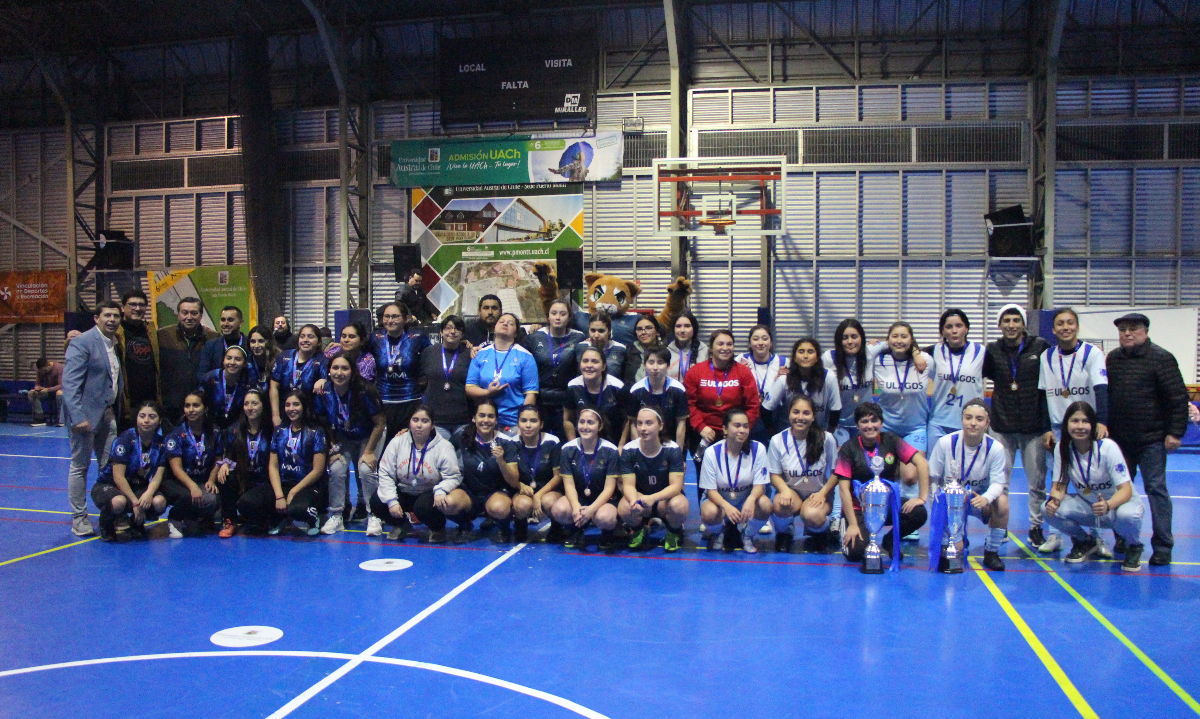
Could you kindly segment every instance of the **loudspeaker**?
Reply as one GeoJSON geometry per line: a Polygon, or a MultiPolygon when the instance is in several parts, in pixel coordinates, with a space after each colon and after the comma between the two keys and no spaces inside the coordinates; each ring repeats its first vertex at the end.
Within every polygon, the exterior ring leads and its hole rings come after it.
{"type": "Polygon", "coordinates": [[[556,254],[558,284],[561,289],[574,290],[583,289],[583,251],[579,249],[559,249],[556,254]]]}
{"type": "Polygon", "coordinates": [[[418,270],[422,268],[421,250],[418,244],[393,245],[393,255],[395,278],[397,282],[404,283],[412,270],[418,270]]]}
{"type": "Polygon", "coordinates": [[[984,216],[988,237],[988,255],[994,257],[1030,257],[1034,255],[1032,224],[1025,216],[1021,204],[996,210],[984,216]]]}
{"type": "Polygon", "coordinates": [[[105,229],[97,234],[97,248],[90,264],[95,270],[132,270],[134,266],[134,244],[123,231],[105,229]]]}

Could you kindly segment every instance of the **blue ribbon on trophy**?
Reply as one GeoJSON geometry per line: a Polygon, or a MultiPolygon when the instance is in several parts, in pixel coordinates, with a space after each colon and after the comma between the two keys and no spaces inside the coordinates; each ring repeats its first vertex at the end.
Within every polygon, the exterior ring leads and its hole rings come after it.
{"type": "MultiPolygon", "coordinates": [[[[889,488],[887,502],[890,506],[891,523],[892,527],[892,539],[891,562],[889,566],[889,571],[896,571],[900,570],[902,552],[901,547],[901,538],[899,533],[901,508],[900,493],[900,488],[897,482],[876,476],[876,480],[881,482],[889,488]]],[[[867,512],[866,502],[861,489],[871,483],[854,480],[852,484],[854,495],[859,497],[860,505],[864,510],[864,522],[868,521],[866,516],[867,512]]],[[[869,533],[866,541],[870,541],[869,533]]]]}
{"type": "MultiPolygon", "coordinates": [[[[951,527],[949,522],[950,510],[947,493],[939,491],[931,507],[930,520],[930,536],[929,559],[928,567],[930,571],[937,571],[942,552],[942,540],[948,529],[954,530],[948,538],[951,544],[961,539],[963,546],[960,557],[965,557],[969,547],[969,541],[964,530],[970,510],[970,501],[962,501],[960,510],[956,513],[961,516],[961,521],[957,527],[951,527]]],[[[961,572],[961,558],[958,568],[961,572]]]]}

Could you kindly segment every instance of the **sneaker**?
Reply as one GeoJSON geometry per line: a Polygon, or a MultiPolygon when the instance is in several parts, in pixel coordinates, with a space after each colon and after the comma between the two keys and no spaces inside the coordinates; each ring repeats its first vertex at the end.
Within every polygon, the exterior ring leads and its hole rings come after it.
{"type": "Polygon", "coordinates": [[[93,535],[95,532],[88,518],[84,515],[76,516],[72,519],[72,526],[71,530],[74,535],[84,537],[93,535]]]}
{"type": "Polygon", "coordinates": [[[1005,571],[1005,565],[997,552],[988,550],[985,550],[982,564],[986,569],[993,571],[1005,571]]]}
{"type": "Polygon", "coordinates": [[[743,533],[737,526],[731,524],[727,524],[724,529],[723,536],[722,548],[728,551],[735,551],[740,548],[742,543],[743,533]]]}
{"type": "Polygon", "coordinates": [[[602,551],[610,551],[616,549],[618,546],[618,542],[612,530],[604,530],[601,531],[598,543],[598,548],[602,551]]]}
{"type": "Polygon", "coordinates": [[[144,539],[146,536],[146,531],[144,522],[131,522],[128,532],[129,537],[132,539],[144,539]]]}
{"type": "Polygon", "coordinates": [[[341,512],[337,512],[331,514],[320,529],[321,534],[331,535],[336,533],[344,528],[343,518],[341,512]]]}
{"type": "Polygon", "coordinates": [[[394,541],[403,541],[408,536],[409,526],[407,522],[401,521],[400,523],[394,526],[387,534],[387,539],[394,541]]]}
{"type": "Polygon", "coordinates": [[[1112,550],[1113,554],[1125,555],[1128,546],[1124,538],[1117,535],[1112,550]]]}
{"type": "Polygon", "coordinates": [[[1065,562],[1075,564],[1082,563],[1098,550],[1098,544],[1095,539],[1090,538],[1073,540],[1073,544],[1072,549],[1065,559],[1065,562]]]}
{"type": "Polygon", "coordinates": [[[1054,533],[1049,536],[1045,542],[1037,546],[1036,548],[1039,553],[1053,553],[1062,548],[1062,538],[1060,534],[1054,533]]]}
{"type": "Polygon", "coordinates": [[[42,427],[46,426],[46,421],[37,420],[30,423],[30,427],[42,427]]]}
{"type": "Polygon", "coordinates": [[[707,551],[724,551],[724,533],[717,533],[708,536],[707,541],[707,551]]]}
{"type": "Polygon", "coordinates": [[[1136,572],[1142,569],[1140,560],[1143,550],[1143,545],[1127,545],[1124,554],[1124,559],[1121,566],[1123,571],[1136,572]]]}
{"type": "Polygon", "coordinates": [[[283,529],[291,526],[291,520],[286,518],[278,521],[271,525],[268,531],[268,535],[275,536],[281,533],[283,529]]]}
{"type": "Polygon", "coordinates": [[[1163,549],[1159,548],[1154,550],[1149,561],[1150,566],[1167,566],[1171,564],[1172,560],[1172,553],[1170,549],[1163,549]]]}
{"type": "Polygon", "coordinates": [[[544,539],[545,543],[559,544],[563,543],[567,537],[567,534],[563,526],[553,521],[544,539]]]}
{"type": "Polygon", "coordinates": [[[814,534],[806,535],[803,542],[803,548],[806,553],[824,553],[826,540],[824,533],[814,534]]]}
{"type": "Polygon", "coordinates": [[[680,549],[681,537],[679,533],[672,531],[668,531],[666,534],[662,545],[665,552],[675,552],[680,549]]]}
{"type": "Polygon", "coordinates": [[[775,544],[775,552],[780,553],[790,553],[792,550],[792,546],[794,541],[793,534],[789,532],[781,532],[777,534],[775,544]]]}
{"type": "Polygon", "coordinates": [[[115,542],[117,538],[117,534],[114,527],[101,524],[98,535],[101,541],[108,542],[115,542]]]}
{"type": "Polygon", "coordinates": [[[742,539],[742,550],[748,554],[754,554],[758,552],[758,550],[754,542],[753,536],[744,536],[742,539]]]}
{"type": "Polygon", "coordinates": [[[371,516],[367,518],[366,533],[365,531],[366,536],[382,536],[382,521],[377,517],[371,516]]]}
{"type": "Polygon", "coordinates": [[[442,529],[440,530],[429,530],[426,541],[430,544],[444,544],[447,540],[446,530],[442,529]]]}
{"type": "Polygon", "coordinates": [[[508,522],[503,522],[501,523],[497,523],[498,528],[496,538],[497,543],[508,544],[513,542],[513,530],[508,522]]]}
{"type": "Polygon", "coordinates": [[[842,545],[840,532],[836,530],[832,529],[825,533],[826,541],[826,552],[831,553],[836,553],[841,551],[842,545]]]}
{"type": "Polygon", "coordinates": [[[580,548],[584,546],[584,533],[582,529],[574,529],[566,538],[563,542],[563,546],[566,548],[580,548]]]}
{"type": "Polygon", "coordinates": [[[1028,544],[1033,547],[1037,548],[1046,543],[1046,539],[1042,527],[1038,525],[1030,528],[1028,535],[1028,544]]]}
{"type": "Polygon", "coordinates": [[[317,536],[321,533],[321,528],[318,523],[314,521],[313,523],[309,524],[305,530],[306,536],[317,536]]]}
{"type": "Polygon", "coordinates": [[[902,541],[914,542],[918,542],[920,539],[920,529],[915,530],[909,534],[902,537],[902,541]]]}
{"type": "Polygon", "coordinates": [[[168,537],[171,539],[182,539],[184,536],[182,532],[175,521],[168,521],[168,537]]]}
{"type": "Polygon", "coordinates": [[[524,519],[516,519],[513,530],[513,540],[518,543],[525,543],[528,539],[529,522],[524,519]]]}
{"type": "Polygon", "coordinates": [[[231,538],[237,533],[237,527],[231,519],[223,519],[222,527],[218,534],[219,538],[231,538]]]}
{"type": "Polygon", "coordinates": [[[645,527],[640,527],[632,534],[627,544],[628,548],[633,550],[640,549],[645,542],[647,532],[645,527]]]}
{"type": "Polygon", "coordinates": [[[771,523],[767,521],[760,529],[758,533],[761,535],[770,535],[773,531],[773,527],[771,523]]]}

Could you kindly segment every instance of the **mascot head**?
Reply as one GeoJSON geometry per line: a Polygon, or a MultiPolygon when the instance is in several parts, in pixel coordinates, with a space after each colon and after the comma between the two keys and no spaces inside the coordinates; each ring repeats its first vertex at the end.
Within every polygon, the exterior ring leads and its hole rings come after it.
{"type": "Polygon", "coordinates": [[[615,276],[596,273],[589,273],[583,278],[587,287],[586,293],[587,309],[589,314],[600,312],[612,316],[617,316],[625,313],[633,304],[635,298],[640,292],[640,284],[635,281],[629,281],[615,276]]]}

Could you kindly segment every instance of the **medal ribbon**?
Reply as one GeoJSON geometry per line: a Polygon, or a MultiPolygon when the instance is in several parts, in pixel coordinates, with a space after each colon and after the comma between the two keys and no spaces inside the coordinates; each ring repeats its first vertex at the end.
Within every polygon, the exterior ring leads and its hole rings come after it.
{"type": "Polygon", "coordinates": [[[727,480],[727,491],[737,491],[740,478],[740,471],[744,453],[739,451],[737,466],[734,475],[731,477],[729,473],[731,462],[727,455],[727,451],[722,451],[718,456],[718,465],[722,464],[720,459],[724,458],[723,470],[727,480]]]}
{"type": "Polygon", "coordinates": [[[441,350],[442,369],[443,371],[444,382],[448,384],[450,382],[451,374],[456,364],[457,357],[461,351],[461,347],[455,351],[448,365],[446,359],[446,352],[444,346],[441,350]]]}
{"type": "Polygon", "coordinates": [[[732,371],[732,364],[724,373],[724,375],[721,381],[716,381],[717,371],[713,362],[710,360],[709,364],[714,378],[714,384],[716,384],[715,391],[717,398],[717,403],[721,402],[723,392],[726,384],[732,371]]]}
{"type": "Polygon", "coordinates": [[[808,465],[805,459],[804,453],[801,452],[800,445],[793,433],[789,430],[789,435],[792,441],[792,447],[796,455],[801,467],[801,475],[802,477],[807,475],[808,465]]]}
{"type": "Polygon", "coordinates": [[[1014,356],[1009,358],[1010,374],[1012,384],[1017,382],[1017,374],[1020,357],[1026,346],[1027,342],[1027,338],[1023,338],[1014,356]]]}
{"type": "Polygon", "coordinates": [[[1080,343],[1078,341],[1075,348],[1072,353],[1071,363],[1068,369],[1064,375],[1062,353],[1061,349],[1058,350],[1058,356],[1059,374],[1063,385],[1063,389],[1070,389],[1069,383],[1072,376],[1077,356],[1080,343]]]}
{"type": "Polygon", "coordinates": [[[425,457],[433,438],[431,436],[426,442],[422,449],[419,458],[417,455],[415,442],[410,445],[410,455],[409,474],[411,483],[415,485],[419,478],[420,472],[424,462],[425,457]]]}

